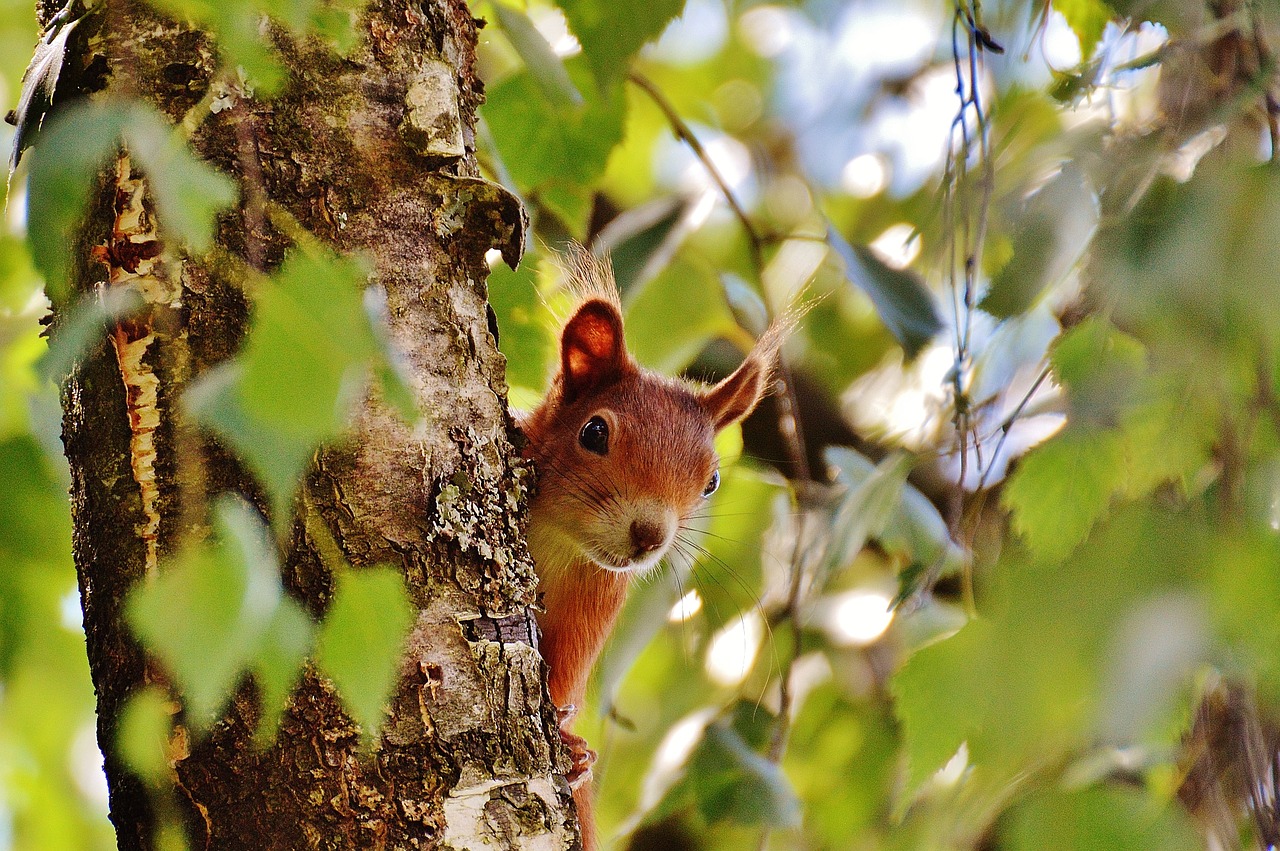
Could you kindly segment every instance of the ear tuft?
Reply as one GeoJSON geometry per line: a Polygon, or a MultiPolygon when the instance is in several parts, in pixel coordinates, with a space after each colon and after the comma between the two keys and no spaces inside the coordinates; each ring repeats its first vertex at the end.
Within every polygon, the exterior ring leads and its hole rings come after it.
{"type": "Polygon", "coordinates": [[[782,343],[796,326],[805,311],[792,309],[778,318],[758,340],[741,365],[729,377],[700,394],[700,399],[718,431],[748,416],[767,392],[782,343]]]}
{"type": "Polygon", "coordinates": [[[615,304],[594,298],[580,305],[561,331],[561,373],[564,403],[570,403],[590,391],[612,382],[623,375],[629,366],[623,335],[622,318],[615,304]]]}

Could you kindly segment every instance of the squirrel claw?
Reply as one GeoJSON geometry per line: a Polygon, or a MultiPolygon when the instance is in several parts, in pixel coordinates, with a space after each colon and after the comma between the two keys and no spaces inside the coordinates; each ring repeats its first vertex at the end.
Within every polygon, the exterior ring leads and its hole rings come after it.
{"type": "Polygon", "coordinates": [[[577,789],[590,781],[592,774],[591,769],[597,758],[597,753],[589,747],[585,739],[571,732],[561,729],[560,734],[561,741],[569,749],[571,757],[570,771],[565,775],[571,789],[577,789]]]}

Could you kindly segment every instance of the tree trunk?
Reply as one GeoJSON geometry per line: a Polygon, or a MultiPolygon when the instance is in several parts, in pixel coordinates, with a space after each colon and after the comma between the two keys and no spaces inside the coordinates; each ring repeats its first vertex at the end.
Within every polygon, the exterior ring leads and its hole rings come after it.
{"type": "MultiPolygon", "coordinates": [[[[269,101],[231,90],[231,106],[205,118],[192,139],[197,152],[240,181],[242,207],[220,221],[218,247],[261,269],[272,269],[292,240],[267,212],[276,204],[324,242],[372,259],[372,283],[385,289],[390,342],[404,357],[426,426],[414,433],[375,399],[362,404],[350,441],[322,453],[308,477],[283,558],[285,587],[315,615],[323,613],[333,585],[314,533],[322,523],[352,566],[391,563],[400,567],[418,613],[390,714],[372,754],[360,752],[357,731],[325,677],[308,667],[272,746],[258,750],[251,742],[257,712],[252,685],[242,686],[225,718],[203,739],[175,743],[174,781],[191,848],[573,848],[578,842],[553,708],[548,704],[532,611],[537,584],[522,536],[527,473],[512,449],[503,367],[485,302],[486,250],[497,246],[510,261],[521,252],[523,214],[514,198],[477,177],[472,132],[481,90],[473,69],[476,24],[462,0],[373,0],[363,14],[360,44],[343,60],[319,42],[272,31],[291,76],[282,93],[269,101]]],[[[155,847],[156,800],[125,770],[113,746],[119,711],[130,693],[161,676],[121,621],[124,594],[206,526],[210,501],[221,492],[239,492],[264,508],[263,493],[228,449],[181,418],[180,395],[195,377],[237,352],[251,306],[220,265],[196,263],[154,242],[159,256],[122,257],[122,250],[152,244],[146,179],[124,153],[104,177],[77,247],[75,289],[83,294],[125,279],[138,282],[148,304],[88,354],[64,386],[64,440],[73,480],[74,546],[114,822],[122,849],[155,847]]],[[[77,30],[79,86],[87,94],[141,97],[178,122],[215,85],[216,46],[206,34],[159,17],[141,3],[108,0],[77,30]]]]}

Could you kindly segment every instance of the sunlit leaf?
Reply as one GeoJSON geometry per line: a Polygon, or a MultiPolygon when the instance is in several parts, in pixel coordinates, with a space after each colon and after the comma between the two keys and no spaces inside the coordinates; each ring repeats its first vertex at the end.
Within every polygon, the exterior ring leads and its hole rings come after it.
{"type": "Polygon", "coordinates": [[[843,261],[848,278],[871,298],[882,321],[903,347],[908,358],[914,357],[933,337],[941,328],[941,322],[932,296],[918,276],[906,270],[894,269],[888,266],[866,247],[851,245],[832,227],[828,227],[828,241],[843,261]]]}
{"type": "Polygon", "coordinates": [[[302,475],[311,459],[315,448],[310,440],[293,437],[275,428],[242,402],[239,391],[242,382],[243,366],[237,361],[229,361],[206,371],[186,389],[183,399],[186,410],[193,419],[214,431],[231,445],[261,480],[272,498],[273,516],[281,518],[281,522],[289,517],[293,498],[302,475]]]}
{"type": "Polygon", "coordinates": [[[676,261],[634,293],[625,310],[625,325],[628,348],[641,364],[668,374],[675,374],[688,365],[714,337],[736,327],[714,280],[706,271],[676,261]]]}
{"type": "Polygon", "coordinates": [[[363,263],[354,259],[294,253],[256,295],[253,322],[242,357],[243,369],[240,391],[244,406],[285,436],[303,441],[317,442],[336,433],[344,421],[347,409],[367,383],[369,361],[375,351],[374,338],[361,298],[368,272],[363,263]]]}
{"type": "Polygon", "coordinates": [[[669,22],[679,15],[684,6],[684,0],[656,0],[628,5],[626,14],[617,14],[617,6],[607,0],[558,0],[558,4],[563,10],[573,32],[579,41],[595,75],[603,84],[618,79],[627,72],[632,56],[647,42],[657,38],[669,22]]]}
{"type": "Polygon", "coordinates": [[[1116,15],[1104,0],[1054,0],[1052,7],[1062,14],[1079,41],[1081,55],[1085,60],[1092,56],[1094,50],[1101,38],[1105,25],[1116,15]]]}
{"type": "Polygon", "coordinates": [[[837,471],[837,481],[845,485],[847,490],[832,519],[831,539],[825,560],[829,569],[836,569],[849,563],[869,540],[882,532],[898,510],[902,500],[903,488],[912,466],[912,457],[902,453],[892,454],[878,465],[869,468],[869,461],[854,451],[839,447],[832,447],[826,451],[826,459],[837,471]]]}
{"type": "Polygon", "coordinates": [[[579,57],[566,63],[568,73],[583,95],[584,103],[579,107],[558,108],[544,97],[529,72],[519,72],[488,88],[482,112],[501,159],[519,190],[556,209],[575,230],[585,219],[589,204],[584,188],[591,188],[604,172],[610,152],[622,138],[626,104],[620,82],[599,88],[579,57]]]}
{"type": "Polygon", "coordinates": [[[1107,513],[1112,497],[1125,482],[1124,447],[1115,434],[1082,427],[1071,427],[1025,455],[1008,483],[1002,500],[1012,513],[1013,526],[1034,552],[1049,560],[1064,558],[1084,539],[1096,521],[1107,513]]]}
{"type": "Polygon", "coordinates": [[[341,571],[335,577],[335,592],[319,636],[316,661],[325,674],[334,682],[347,709],[369,739],[376,737],[399,673],[403,643],[414,616],[400,574],[390,566],[341,571]]]}
{"type": "Polygon", "coordinates": [[[537,264],[534,258],[526,255],[518,270],[511,270],[503,264],[490,271],[488,282],[488,300],[496,318],[500,332],[499,347],[507,361],[507,380],[509,384],[537,391],[543,390],[549,377],[552,359],[552,342],[543,318],[544,308],[535,284],[537,264]]]}

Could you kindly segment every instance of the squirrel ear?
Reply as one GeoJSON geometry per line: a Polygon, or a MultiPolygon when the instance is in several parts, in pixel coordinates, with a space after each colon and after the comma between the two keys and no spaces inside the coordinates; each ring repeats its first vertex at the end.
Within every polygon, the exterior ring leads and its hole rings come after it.
{"type": "Polygon", "coordinates": [[[580,306],[561,331],[561,370],[564,402],[571,402],[587,392],[621,376],[629,366],[623,335],[622,319],[615,305],[599,299],[593,299],[580,306]]]}
{"type": "Polygon", "coordinates": [[[758,352],[753,352],[736,371],[719,383],[705,391],[700,397],[703,404],[718,431],[750,414],[764,395],[771,372],[771,364],[763,359],[758,352]]]}

